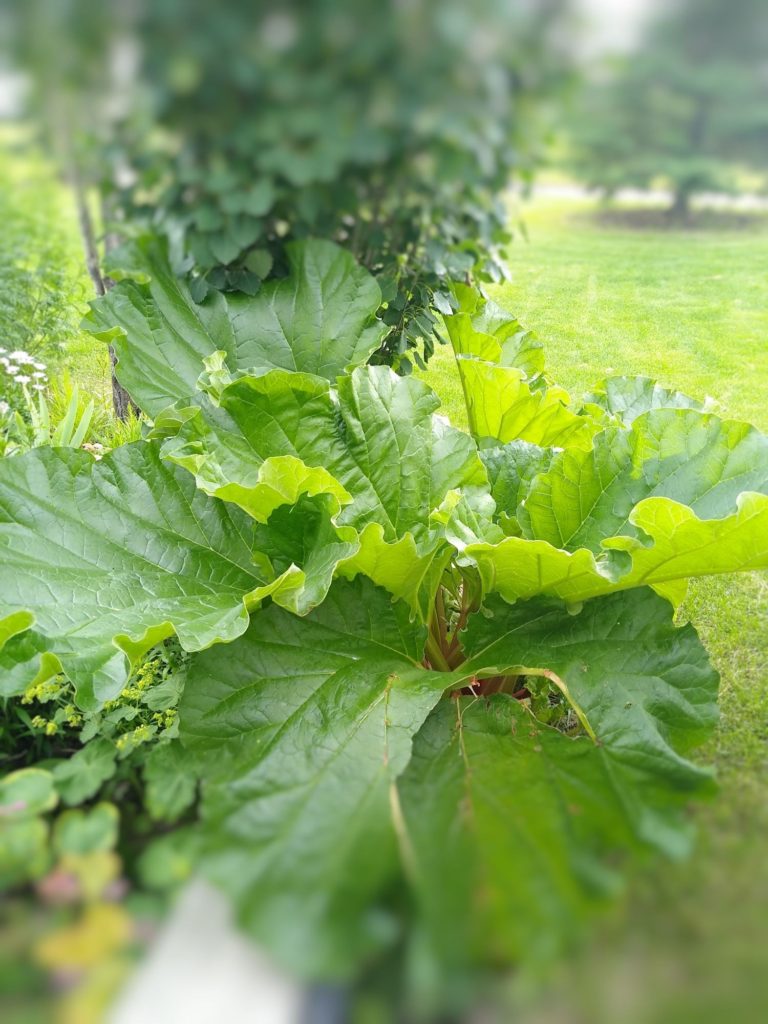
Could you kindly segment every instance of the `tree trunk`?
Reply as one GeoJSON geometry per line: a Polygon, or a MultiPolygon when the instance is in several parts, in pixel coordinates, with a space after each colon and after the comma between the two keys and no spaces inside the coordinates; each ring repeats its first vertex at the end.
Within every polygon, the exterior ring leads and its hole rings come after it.
{"type": "MultiPolygon", "coordinates": [[[[92,218],[82,177],[75,161],[70,159],[69,177],[75,198],[81,235],[84,248],[86,265],[97,295],[102,297],[114,283],[111,279],[102,275],[92,218]]],[[[123,422],[129,417],[129,411],[139,412],[129,395],[116,378],[115,367],[117,360],[113,347],[109,345],[113,407],[115,414],[123,422]]],[[[106,245],[107,251],[114,246],[114,237],[107,236],[106,245]]]]}
{"type": "Polygon", "coordinates": [[[690,193],[684,189],[678,189],[675,193],[673,202],[668,210],[668,216],[670,220],[676,223],[687,223],[690,217],[690,193]]]}
{"type": "Polygon", "coordinates": [[[97,295],[103,296],[106,290],[105,283],[101,275],[98,254],[92,220],[84,188],[78,170],[72,165],[69,176],[76,202],[80,231],[84,249],[86,265],[97,295]]]}
{"type": "MultiPolygon", "coordinates": [[[[113,403],[113,408],[116,416],[122,421],[126,421],[131,413],[138,415],[140,411],[126,390],[117,379],[115,371],[117,360],[114,348],[110,344],[109,349],[113,403]]],[[[101,199],[102,224],[105,230],[104,241],[105,253],[108,253],[116,248],[119,242],[118,237],[112,232],[105,229],[111,218],[111,211],[102,192],[101,199]]],[[[108,277],[103,277],[104,289],[109,290],[114,285],[114,281],[108,277]]]]}

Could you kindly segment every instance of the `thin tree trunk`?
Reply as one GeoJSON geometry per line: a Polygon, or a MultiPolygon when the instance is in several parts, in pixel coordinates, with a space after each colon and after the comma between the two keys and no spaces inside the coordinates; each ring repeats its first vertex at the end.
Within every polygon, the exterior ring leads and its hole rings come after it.
{"type": "MultiPolygon", "coordinates": [[[[97,295],[102,297],[115,283],[109,278],[102,275],[93,223],[86,192],[77,163],[70,159],[69,177],[75,198],[81,235],[84,248],[86,265],[97,295]]],[[[115,374],[115,367],[117,360],[114,348],[109,346],[113,407],[116,416],[123,421],[127,419],[132,409],[135,414],[139,412],[128,393],[119,382],[115,374]]],[[[107,236],[106,246],[107,251],[114,246],[114,236],[107,236]]]]}
{"type": "Polygon", "coordinates": [[[677,223],[684,223],[688,221],[690,217],[690,194],[685,190],[678,190],[674,196],[673,202],[668,210],[668,215],[669,219],[677,223]]]}
{"type": "MultiPolygon", "coordinates": [[[[117,360],[114,348],[110,344],[109,348],[113,401],[113,406],[116,416],[123,421],[127,420],[130,414],[138,415],[140,411],[126,390],[117,379],[115,371],[117,360]]],[[[105,253],[108,253],[116,248],[119,243],[119,237],[114,233],[105,229],[111,218],[111,211],[102,192],[101,197],[101,204],[102,224],[105,230],[104,241],[105,253]]],[[[104,277],[103,282],[106,290],[112,289],[114,282],[110,277],[104,277]]]]}
{"type": "Polygon", "coordinates": [[[101,274],[93,224],[83,184],[78,171],[72,165],[69,175],[71,185],[74,193],[77,209],[80,231],[84,249],[86,265],[97,295],[102,296],[106,293],[106,286],[101,274]]]}

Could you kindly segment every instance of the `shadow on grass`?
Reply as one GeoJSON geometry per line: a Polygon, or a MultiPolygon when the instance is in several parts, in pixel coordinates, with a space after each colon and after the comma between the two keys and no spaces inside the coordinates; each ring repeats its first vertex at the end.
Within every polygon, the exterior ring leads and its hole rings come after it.
{"type": "Polygon", "coordinates": [[[674,232],[717,231],[730,232],[734,231],[759,232],[768,230],[768,210],[728,210],[707,208],[693,210],[684,218],[672,216],[669,210],[663,207],[621,207],[602,205],[595,209],[570,213],[567,221],[576,226],[594,226],[642,231],[667,231],[674,232]]]}

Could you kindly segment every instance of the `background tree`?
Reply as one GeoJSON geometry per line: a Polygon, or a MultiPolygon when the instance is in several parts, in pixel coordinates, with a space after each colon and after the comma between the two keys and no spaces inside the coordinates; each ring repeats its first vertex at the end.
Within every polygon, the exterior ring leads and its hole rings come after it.
{"type": "Polygon", "coordinates": [[[574,167],[589,184],[611,192],[622,186],[646,187],[661,177],[673,191],[672,216],[686,218],[692,196],[704,190],[729,191],[736,188],[738,167],[768,170],[768,8],[762,0],[677,0],[662,7],[659,16],[652,20],[636,50],[591,77],[571,132],[574,151],[574,167]]]}
{"type": "MultiPolygon", "coordinates": [[[[286,274],[285,243],[313,235],[342,243],[379,279],[386,305],[380,314],[390,329],[375,359],[410,370],[409,350],[419,362],[431,354],[438,313],[451,311],[449,280],[495,281],[503,275],[503,248],[510,239],[502,193],[512,174],[529,174],[536,148],[535,101],[562,78],[563,59],[554,38],[567,0],[539,0],[513,5],[501,0],[482,0],[470,6],[454,0],[297,0],[261,3],[160,0],[100,4],[96,19],[87,0],[33,0],[20,15],[28,37],[65,40],[74,49],[66,68],[100,66],[98,82],[91,71],[81,79],[78,130],[85,148],[99,157],[94,181],[105,199],[107,225],[128,232],[147,227],[168,237],[175,270],[188,276],[194,299],[203,302],[211,291],[257,292],[265,279],[286,274]]],[[[51,73],[58,66],[31,47],[38,91],[54,97],[62,88],[51,73]]]]}

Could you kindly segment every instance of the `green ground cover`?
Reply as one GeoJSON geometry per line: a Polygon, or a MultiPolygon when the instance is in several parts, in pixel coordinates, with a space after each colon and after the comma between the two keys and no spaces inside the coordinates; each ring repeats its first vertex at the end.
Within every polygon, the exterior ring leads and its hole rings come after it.
{"type": "MultiPolygon", "coordinates": [[[[699,580],[692,586],[683,612],[699,630],[722,676],[722,720],[718,735],[702,753],[718,770],[722,793],[714,803],[694,811],[702,834],[693,861],[655,870],[639,880],[632,901],[625,904],[585,956],[567,970],[550,1004],[531,1012],[536,1020],[598,1024],[699,1024],[730,1019],[745,1024],[762,1020],[768,996],[764,958],[768,943],[768,646],[768,579],[754,576],[699,580]]],[[[576,398],[605,374],[643,373],[701,398],[713,395],[726,414],[768,429],[768,225],[759,222],[674,232],[606,224],[589,203],[539,201],[523,211],[529,241],[519,240],[511,252],[511,280],[494,297],[538,333],[545,346],[550,374],[576,398]]],[[[448,415],[459,422],[463,416],[461,392],[450,352],[441,349],[425,374],[442,398],[448,415]]]]}

